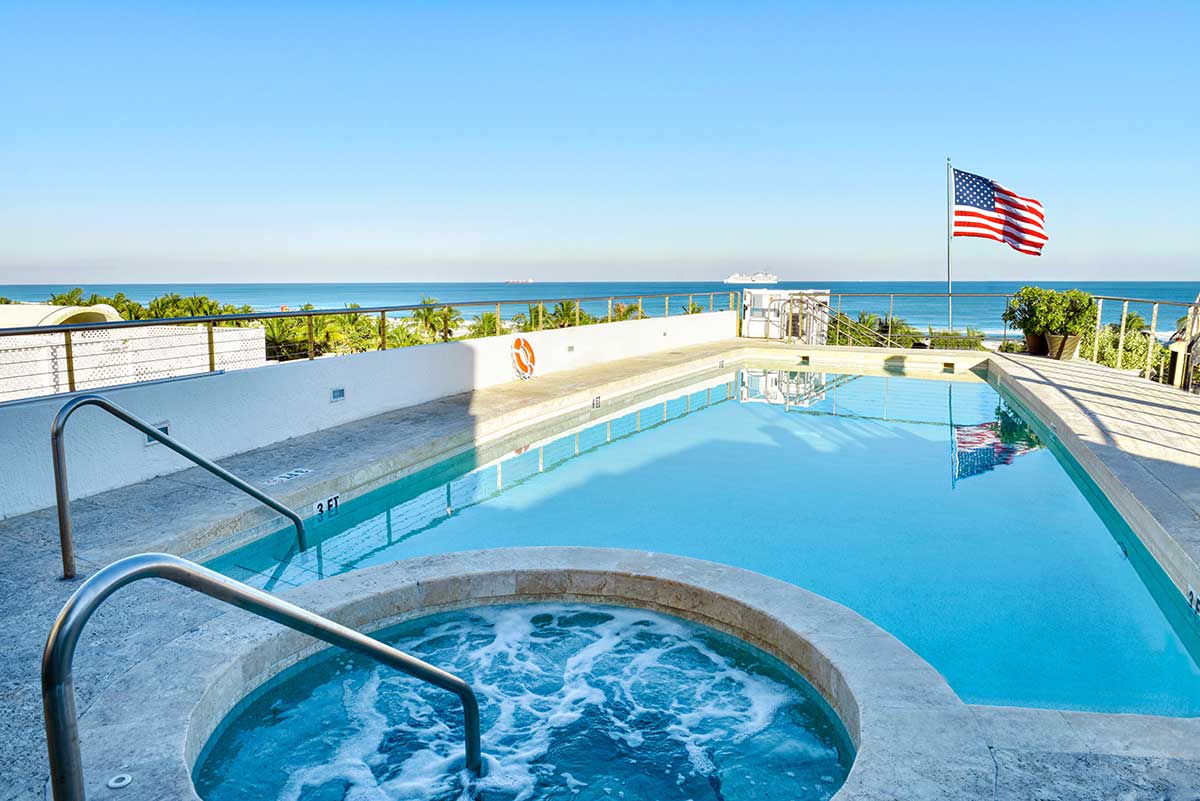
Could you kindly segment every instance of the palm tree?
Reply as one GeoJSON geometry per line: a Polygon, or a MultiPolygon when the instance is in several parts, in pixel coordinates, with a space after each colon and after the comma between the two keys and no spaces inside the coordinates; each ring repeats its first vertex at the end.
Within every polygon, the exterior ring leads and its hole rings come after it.
{"type": "Polygon", "coordinates": [[[68,306],[75,306],[83,304],[83,292],[82,288],[77,287],[65,293],[52,293],[49,299],[49,303],[53,305],[68,306]]]}
{"type": "Polygon", "coordinates": [[[876,329],[881,318],[875,313],[866,311],[859,311],[856,321],[858,325],[872,330],[876,329]]]}
{"type": "Polygon", "coordinates": [[[145,307],[140,303],[127,297],[123,292],[117,292],[108,302],[113,306],[124,319],[129,320],[143,319],[146,314],[145,307]]]}
{"type": "Polygon", "coordinates": [[[501,321],[494,312],[484,312],[474,318],[470,326],[468,336],[473,338],[493,336],[503,333],[501,321]]]}
{"type": "MultiPolygon", "coordinates": [[[[1137,333],[1147,330],[1149,326],[1145,319],[1137,311],[1132,311],[1127,314],[1125,320],[1125,328],[1126,332],[1137,333]]],[[[1120,323],[1116,323],[1113,327],[1119,331],[1120,323]]]]}
{"type": "Polygon", "coordinates": [[[439,330],[437,299],[432,297],[422,296],[421,308],[414,310],[411,316],[418,330],[423,334],[427,334],[430,341],[435,338],[439,330]]]}
{"type": "Polygon", "coordinates": [[[177,293],[168,293],[151,300],[146,310],[147,318],[162,319],[183,316],[179,310],[184,298],[177,293]]]}
{"type": "Polygon", "coordinates": [[[528,304],[527,309],[527,313],[518,313],[511,318],[511,325],[517,330],[523,332],[531,332],[539,330],[544,324],[544,311],[539,304],[528,304]]]}
{"type": "Polygon", "coordinates": [[[548,315],[547,322],[549,327],[562,328],[575,326],[577,319],[580,325],[592,323],[593,319],[590,314],[583,312],[578,303],[571,301],[562,301],[557,303],[548,315]]]}
{"type": "Polygon", "coordinates": [[[307,357],[307,336],[306,327],[300,318],[266,318],[262,323],[268,357],[282,361],[307,357]]]}
{"type": "Polygon", "coordinates": [[[394,324],[389,325],[387,335],[388,348],[395,348],[426,344],[430,341],[424,337],[419,328],[407,317],[394,324]]]}
{"type": "Polygon", "coordinates": [[[457,328],[464,324],[464,319],[462,315],[455,307],[449,306],[444,306],[437,310],[436,317],[437,330],[443,342],[449,342],[453,336],[457,328]]]}
{"type": "Polygon", "coordinates": [[[694,302],[685,304],[680,307],[683,313],[688,315],[701,313],[705,310],[701,305],[694,302]]]}
{"type": "Polygon", "coordinates": [[[612,308],[612,319],[615,321],[623,321],[633,319],[640,319],[645,316],[638,304],[615,303],[612,308]]]}

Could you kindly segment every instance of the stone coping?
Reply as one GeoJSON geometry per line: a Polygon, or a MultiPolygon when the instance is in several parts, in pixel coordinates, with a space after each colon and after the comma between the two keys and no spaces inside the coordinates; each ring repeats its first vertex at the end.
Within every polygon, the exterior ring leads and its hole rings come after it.
{"type": "MultiPolygon", "coordinates": [[[[451,609],[520,601],[561,600],[623,605],[671,613],[733,634],[781,658],[817,688],[841,718],[857,749],[857,757],[836,801],[893,798],[898,788],[906,798],[979,799],[993,794],[994,766],[987,741],[972,709],[963,703],[935,670],[894,637],[846,607],[782,581],[716,563],[654,553],[613,549],[548,547],[499,549],[450,554],[392,563],[339,576],[283,594],[289,601],[362,631],[382,630],[401,621],[451,609]]],[[[106,688],[81,719],[81,743],[89,799],[197,799],[190,772],[205,743],[229,711],[247,694],[284,669],[328,646],[282,626],[235,610],[171,642],[106,688]],[[107,789],[106,780],[120,773],[132,775],[132,784],[120,790],[107,789]]]]}

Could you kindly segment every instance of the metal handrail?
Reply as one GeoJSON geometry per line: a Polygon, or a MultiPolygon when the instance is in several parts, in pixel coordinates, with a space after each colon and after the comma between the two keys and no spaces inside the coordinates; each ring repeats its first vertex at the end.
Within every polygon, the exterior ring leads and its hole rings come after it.
{"type": "Polygon", "coordinates": [[[76,574],[73,538],[73,530],[68,483],[64,433],[66,422],[76,410],[84,406],[96,406],[160,443],[290,519],[296,528],[298,547],[302,551],[307,549],[305,529],[301,517],[289,508],[213,462],[197,454],[189,448],[101,395],[87,394],[75,397],[63,405],[54,419],[51,430],[51,439],[57,510],[63,566],[63,579],[73,579],[76,574]]]}
{"type": "Polygon", "coordinates": [[[85,794],[72,673],[73,656],[82,630],[99,605],[121,587],[144,578],[163,578],[346,650],[364,655],[458,696],[464,710],[466,765],[477,776],[482,770],[479,710],[474,690],[460,678],[357,631],[174,555],[149,553],[128,557],[109,565],[87,580],[68,600],[51,628],[42,660],[42,693],[53,801],[85,801],[85,794]]]}

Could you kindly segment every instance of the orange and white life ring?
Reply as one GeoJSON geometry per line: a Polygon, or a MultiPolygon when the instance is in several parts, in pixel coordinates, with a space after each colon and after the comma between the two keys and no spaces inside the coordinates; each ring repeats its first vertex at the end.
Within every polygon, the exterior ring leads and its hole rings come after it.
{"type": "Polygon", "coordinates": [[[533,376],[536,362],[534,351],[529,341],[522,337],[517,337],[512,344],[511,353],[512,363],[517,376],[523,379],[527,379],[533,376]]]}

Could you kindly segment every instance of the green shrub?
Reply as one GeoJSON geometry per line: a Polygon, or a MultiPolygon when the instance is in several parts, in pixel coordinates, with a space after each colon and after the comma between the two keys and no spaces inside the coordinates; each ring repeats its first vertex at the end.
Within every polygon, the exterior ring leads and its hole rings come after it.
{"type": "MultiPolygon", "coordinates": [[[[1122,369],[1142,371],[1145,367],[1148,353],[1153,355],[1152,377],[1157,376],[1158,371],[1165,369],[1169,353],[1168,349],[1162,345],[1148,332],[1136,332],[1127,330],[1122,349],[1121,365],[1122,369]]],[[[1094,326],[1083,333],[1080,342],[1080,356],[1090,361],[1094,350],[1096,351],[1096,363],[1113,368],[1117,367],[1117,358],[1120,342],[1119,325],[1107,325],[1100,328],[1097,348],[1097,334],[1094,326]]]]}
{"type": "Polygon", "coordinates": [[[943,331],[935,331],[930,327],[928,339],[930,348],[939,349],[984,350],[983,342],[985,336],[984,332],[976,329],[969,328],[964,332],[955,330],[943,331]]]}
{"type": "Polygon", "coordinates": [[[1053,334],[1080,335],[1095,324],[1096,307],[1094,299],[1089,293],[1076,289],[1059,292],[1034,286],[1025,286],[1012,296],[1002,317],[1005,323],[1027,334],[1053,334]]]}

